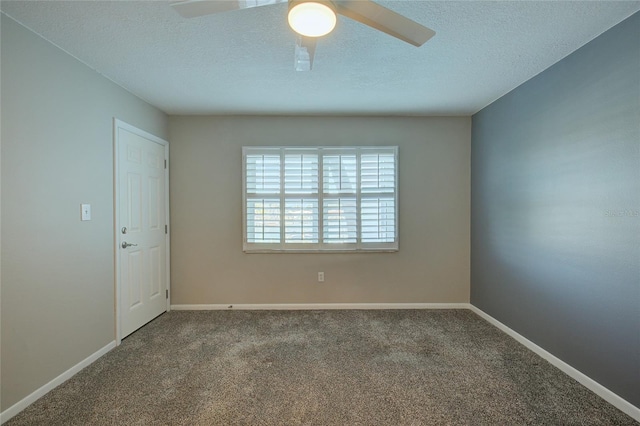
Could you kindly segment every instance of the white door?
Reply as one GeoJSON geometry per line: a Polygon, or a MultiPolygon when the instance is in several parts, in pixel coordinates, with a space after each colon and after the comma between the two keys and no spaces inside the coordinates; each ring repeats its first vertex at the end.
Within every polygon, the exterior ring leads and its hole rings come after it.
{"type": "Polygon", "coordinates": [[[168,202],[166,158],[168,153],[168,146],[167,142],[116,119],[114,128],[116,149],[116,216],[117,283],[119,328],[118,341],[128,335],[167,310],[168,306],[168,202]]]}

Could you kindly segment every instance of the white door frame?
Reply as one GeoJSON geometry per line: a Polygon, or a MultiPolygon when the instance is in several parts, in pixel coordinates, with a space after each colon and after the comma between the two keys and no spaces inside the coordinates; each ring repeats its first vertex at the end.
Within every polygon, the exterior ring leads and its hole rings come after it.
{"type": "MultiPolygon", "coordinates": [[[[127,131],[138,135],[164,146],[165,154],[165,213],[167,227],[170,223],[169,212],[169,142],[131,125],[114,117],[113,120],[113,136],[114,142],[113,146],[114,162],[114,249],[115,271],[115,278],[114,282],[115,288],[114,294],[115,298],[115,336],[116,344],[120,345],[122,338],[120,313],[121,315],[120,296],[120,252],[119,242],[121,237],[120,232],[121,227],[119,213],[120,204],[119,199],[120,186],[118,154],[119,150],[119,129],[123,129],[127,131]]],[[[166,246],[166,287],[167,291],[166,310],[170,312],[170,234],[167,229],[165,236],[166,246]]]]}

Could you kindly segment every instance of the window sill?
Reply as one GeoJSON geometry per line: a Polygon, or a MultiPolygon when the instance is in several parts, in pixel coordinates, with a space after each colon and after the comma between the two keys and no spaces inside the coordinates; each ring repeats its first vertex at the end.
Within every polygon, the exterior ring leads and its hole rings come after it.
{"type": "Polygon", "coordinates": [[[374,253],[394,253],[399,252],[399,248],[393,249],[385,248],[383,249],[362,249],[358,250],[332,249],[326,249],[320,250],[316,249],[312,250],[292,249],[291,250],[273,249],[264,249],[260,250],[252,249],[248,250],[248,249],[243,250],[243,253],[248,254],[351,254],[374,253]]]}

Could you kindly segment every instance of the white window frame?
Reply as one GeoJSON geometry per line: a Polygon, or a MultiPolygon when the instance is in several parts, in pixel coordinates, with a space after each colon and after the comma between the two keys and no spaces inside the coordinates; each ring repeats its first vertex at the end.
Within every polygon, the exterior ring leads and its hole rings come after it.
{"type": "Polygon", "coordinates": [[[399,215],[398,146],[388,146],[315,147],[251,146],[243,146],[242,151],[242,205],[243,249],[244,253],[316,253],[357,252],[397,252],[399,248],[399,215]],[[318,154],[318,194],[304,195],[300,197],[317,199],[318,207],[318,243],[286,243],[284,236],[285,224],[284,212],[286,195],[284,189],[284,173],[285,155],[293,154],[318,154]],[[356,243],[326,243],[322,240],[324,236],[323,225],[323,199],[328,198],[338,198],[338,196],[324,194],[323,187],[323,155],[346,155],[355,154],[357,159],[356,207],[356,243]],[[281,170],[280,179],[280,190],[278,194],[266,194],[265,198],[278,198],[280,202],[280,243],[249,243],[247,236],[247,162],[247,155],[274,155],[279,153],[281,170]],[[394,242],[361,242],[361,199],[375,196],[392,196],[394,200],[394,242]],[[394,154],[394,193],[375,193],[361,194],[360,174],[361,154],[389,154],[394,154]]]}

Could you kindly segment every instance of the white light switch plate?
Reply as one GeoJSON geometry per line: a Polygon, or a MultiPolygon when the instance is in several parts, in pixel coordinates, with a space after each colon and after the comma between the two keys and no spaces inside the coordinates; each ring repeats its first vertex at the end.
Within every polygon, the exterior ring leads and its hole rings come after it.
{"type": "Polygon", "coordinates": [[[91,205],[89,204],[81,204],[81,220],[83,221],[87,221],[91,220],[91,205]]]}

